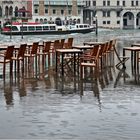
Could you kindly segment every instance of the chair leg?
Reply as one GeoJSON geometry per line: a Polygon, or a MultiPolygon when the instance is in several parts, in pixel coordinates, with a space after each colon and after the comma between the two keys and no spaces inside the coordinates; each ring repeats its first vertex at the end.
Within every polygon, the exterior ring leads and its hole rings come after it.
{"type": "Polygon", "coordinates": [[[83,67],[84,66],[80,65],[80,76],[82,80],[83,78],[83,67]]]}
{"type": "Polygon", "coordinates": [[[5,75],[6,67],[4,62],[3,69],[3,77],[5,81],[5,75]]]}
{"type": "Polygon", "coordinates": [[[13,61],[11,61],[10,64],[10,77],[11,79],[13,75],[12,70],[13,72],[13,61]]]}

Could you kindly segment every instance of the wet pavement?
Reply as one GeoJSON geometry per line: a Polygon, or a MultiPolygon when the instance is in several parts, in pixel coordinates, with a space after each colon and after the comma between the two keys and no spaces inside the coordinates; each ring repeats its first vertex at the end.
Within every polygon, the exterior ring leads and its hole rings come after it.
{"type": "MultiPolygon", "coordinates": [[[[139,140],[140,135],[139,131],[140,127],[140,113],[139,109],[140,103],[140,94],[139,81],[136,80],[134,75],[132,75],[131,70],[130,59],[126,64],[127,67],[125,71],[114,68],[108,68],[103,71],[97,79],[87,75],[85,79],[81,81],[78,77],[74,77],[70,74],[65,76],[65,78],[57,77],[55,70],[51,68],[43,75],[39,75],[38,77],[20,78],[11,80],[7,78],[5,84],[1,77],[0,79],[0,139],[66,139],[72,139],[79,140],[83,139],[106,140],[139,140]]],[[[99,32],[98,38],[95,37],[94,33],[83,35],[75,35],[75,44],[80,44],[88,40],[94,40],[103,41],[107,39],[116,38],[118,39],[117,46],[118,51],[122,54],[122,47],[130,46],[133,43],[139,42],[140,35],[139,31],[129,30],[122,31],[116,30],[105,30],[99,32]]],[[[41,40],[48,37],[42,36],[41,40]]],[[[17,42],[21,38],[17,37],[17,42]]],[[[26,40],[26,36],[23,38],[26,40]]]]}

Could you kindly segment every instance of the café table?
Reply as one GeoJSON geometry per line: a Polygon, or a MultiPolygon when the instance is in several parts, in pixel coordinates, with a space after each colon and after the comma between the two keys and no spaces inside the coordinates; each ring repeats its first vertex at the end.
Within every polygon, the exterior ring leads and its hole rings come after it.
{"type": "MultiPolygon", "coordinates": [[[[137,54],[140,50],[140,47],[135,46],[133,47],[124,47],[123,50],[123,57],[127,56],[126,55],[126,51],[130,51],[133,55],[130,56],[134,58],[131,58],[132,62],[131,61],[132,67],[132,69],[133,67],[135,71],[137,67],[137,56],[138,58],[137,54]],[[134,63],[134,68],[133,66],[134,63]]],[[[123,64],[123,68],[126,68],[125,63],[123,64]]]]}
{"type": "Polygon", "coordinates": [[[85,42],[82,44],[87,45],[91,45],[89,46],[97,45],[101,45],[105,43],[106,42],[94,42],[90,41],[92,42],[85,42]]]}
{"type": "Polygon", "coordinates": [[[94,46],[86,45],[76,45],[71,47],[74,47],[72,48],[83,50],[93,49],[94,46]]]}
{"type": "Polygon", "coordinates": [[[56,71],[57,73],[58,64],[58,60],[57,62],[58,58],[58,54],[61,55],[61,63],[62,77],[64,74],[64,56],[67,54],[74,55],[74,73],[75,75],[76,67],[76,61],[75,63],[76,59],[76,55],[78,57],[78,61],[79,59],[80,54],[81,54],[84,52],[78,49],[56,49],[56,71]]]}

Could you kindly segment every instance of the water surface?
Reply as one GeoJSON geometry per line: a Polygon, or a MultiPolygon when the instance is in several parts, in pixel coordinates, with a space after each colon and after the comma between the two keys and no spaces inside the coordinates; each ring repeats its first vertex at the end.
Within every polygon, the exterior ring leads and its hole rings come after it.
{"type": "MultiPolygon", "coordinates": [[[[81,82],[71,76],[68,76],[64,79],[58,78],[57,80],[55,73],[52,69],[44,76],[40,78],[29,78],[25,79],[19,78],[18,80],[11,82],[7,79],[5,85],[1,77],[0,82],[0,139],[53,139],[72,139],[79,140],[83,139],[100,140],[139,140],[140,135],[139,131],[140,127],[140,113],[139,109],[140,105],[140,92],[139,83],[131,73],[130,61],[128,61],[126,71],[119,71],[116,69],[112,68],[104,72],[97,80],[89,79],[83,81],[81,89],[81,82]],[[126,76],[124,80],[124,75],[126,76]]],[[[122,55],[122,47],[129,46],[133,43],[139,42],[140,34],[139,30],[106,30],[100,29],[98,37],[95,36],[95,33],[84,34],[76,34],[64,36],[24,36],[24,39],[22,40],[20,36],[14,36],[11,41],[9,36],[0,35],[0,43],[18,43],[22,41],[32,41],[36,40],[40,41],[58,38],[73,36],[75,44],[81,44],[85,41],[94,40],[103,41],[108,40],[113,38],[117,38],[117,49],[122,55]]],[[[0,70],[2,73],[2,67],[0,70]]]]}

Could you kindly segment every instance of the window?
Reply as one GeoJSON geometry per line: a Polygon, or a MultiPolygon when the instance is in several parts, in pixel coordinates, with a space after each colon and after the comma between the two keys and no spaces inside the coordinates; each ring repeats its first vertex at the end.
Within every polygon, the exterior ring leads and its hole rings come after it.
{"type": "Polygon", "coordinates": [[[138,1],[136,1],[136,6],[138,6],[138,1]]]}
{"type": "Polygon", "coordinates": [[[120,11],[117,11],[116,15],[117,13],[117,17],[120,17],[120,11]]]}
{"type": "Polygon", "coordinates": [[[33,26],[29,26],[28,29],[30,31],[34,31],[35,29],[35,27],[33,26]]]}
{"type": "Polygon", "coordinates": [[[56,14],[56,10],[54,8],[53,10],[53,14],[56,14]]]}
{"type": "Polygon", "coordinates": [[[107,21],[107,24],[110,24],[110,21],[107,21]]]}
{"type": "Polygon", "coordinates": [[[18,28],[16,26],[12,26],[12,31],[18,31],[18,28]]]}
{"type": "Polygon", "coordinates": [[[25,26],[22,27],[21,25],[20,30],[23,31],[27,31],[27,27],[25,26]]]}
{"type": "Polygon", "coordinates": [[[122,4],[122,6],[125,6],[125,1],[123,1],[122,4]]]}
{"type": "Polygon", "coordinates": [[[90,6],[90,1],[86,1],[86,6],[90,6]]]}
{"type": "Polygon", "coordinates": [[[120,1],[117,1],[117,6],[120,6],[120,1]]]}
{"type": "Polygon", "coordinates": [[[50,30],[56,30],[56,27],[54,26],[50,26],[50,30]]]}
{"type": "Polygon", "coordinates": [[[80,15],[81,14],[81,10],[78,10],[78,14],[80,15]]]}
{"type": "Polygon", "coordinates": [[[48,14],[48,9],[45,9],[45,14],[48,14]]]}
{"type": "Polygon", "coordinates": [[[131,1],[131,6],[134,6],[134,1],[131,1]]]}
{"type": "Polygon", "coordinates": [[[64,13],[64,10],[61,10],[61,15],[65,14],[64,13]]]}
{"type": "Polygon", "coordinates": [[[83,25],[80,25],[79,28],[83,28],[83,25]]]}
{"type": "Polygon", "coordinates": [[[107,6],[110,6],[110,1],[107,1],[107,6]]]}
{"type": "Polygon", "coordinates": [[[37,30],[42,30],[42,26],[36,26],[36,30],[39,31],[37,30]]]}
{"type": "Polygon", "coordinates": [[[120,24],[120,21],[117,21],[117,24],[120,24]]]}
{"type": "Polygon", "coordinates": [[[96,6],[96,1],[93,1],[93,6],[96,6]]]}
{"type": "Polygon", "coordinates": [[[68,14],[71,15],[71,10],[68,10],[68,14]]]}
{"type": "Polygon", "coordinates": [[[103,24],[106,24],[106,21],[103,21],[103,24]]]}
{"type": "Polygon", "coordinates": [[[103,1],[103,6],[106,6],[106,1],[103,1]]]}
{"type": "Polygon", "coordinates": [[[35,13],[37,14],[38,13],[38,9],[35,9],[34,12],[35,13]]]}
{"type": "Polygon", "coordinates": [[[103,17],[106,17],[106,13],[107,12],[103,11],[103,17]]]}
{"type": "Polygon", "coordinates": [[[43,26],[43,30],[49,30],[49,27],[47,26],[43,26]]]}
{"type": "Polygon", "coordinates": [[[110,17],[110,11],[107,11],[107,17],[110,17]]]}

